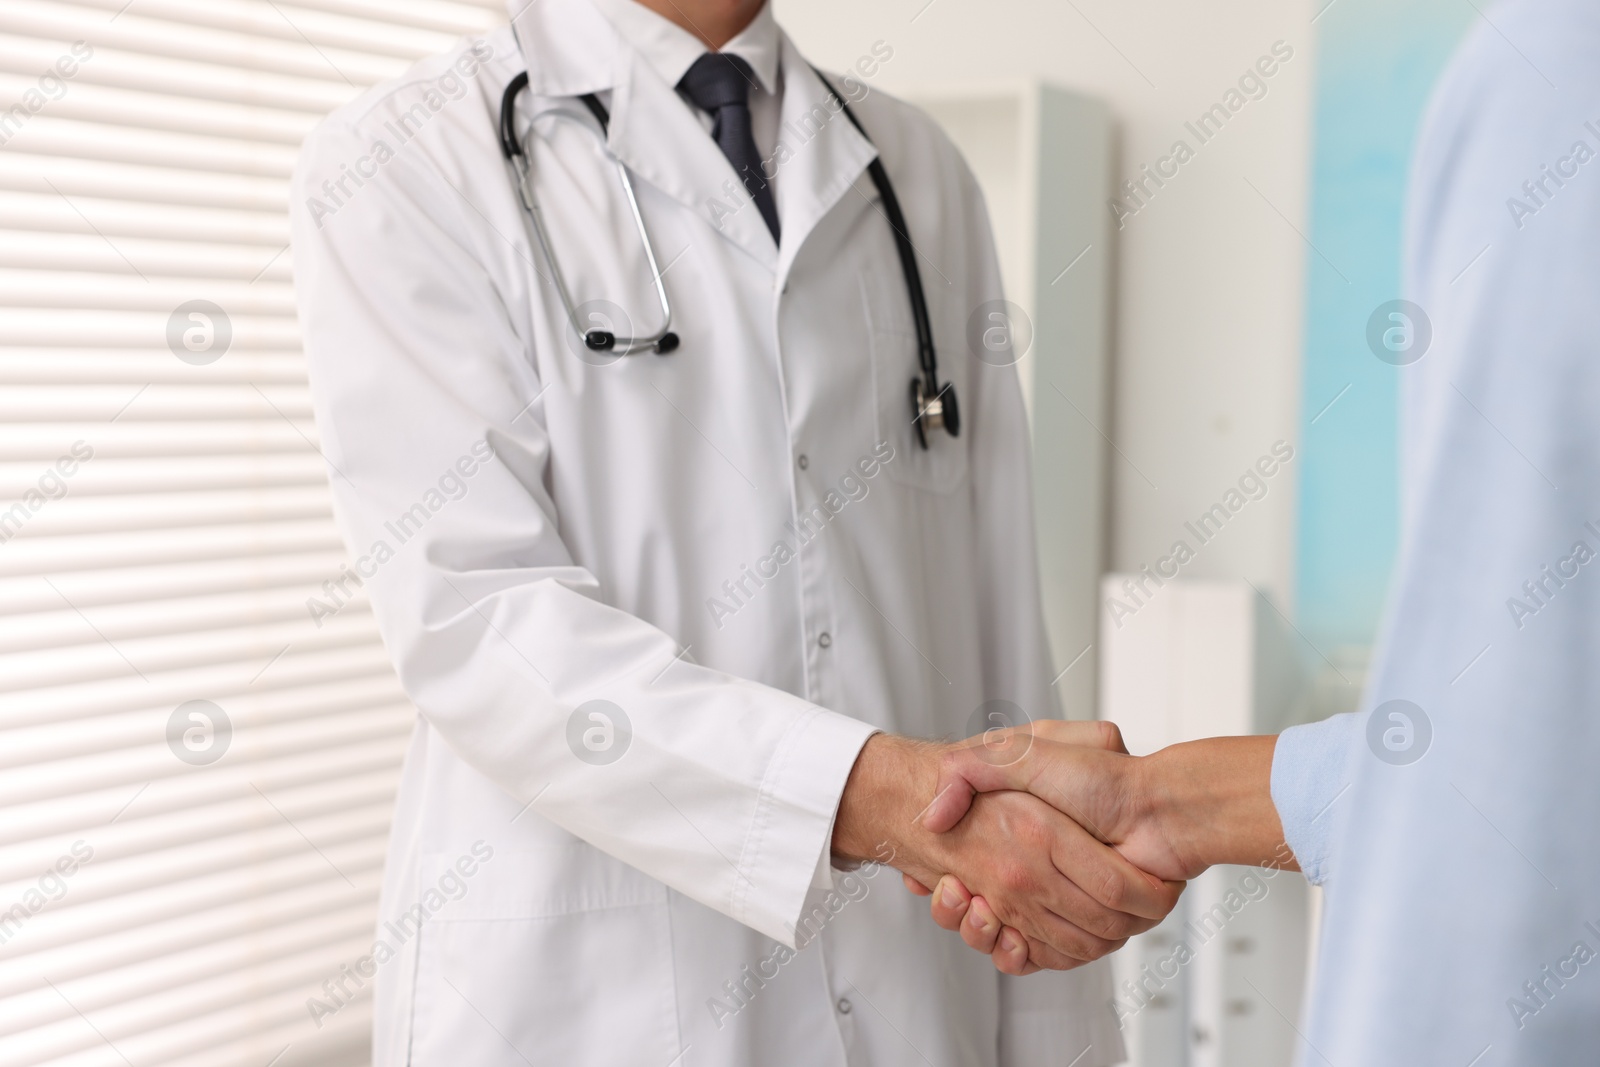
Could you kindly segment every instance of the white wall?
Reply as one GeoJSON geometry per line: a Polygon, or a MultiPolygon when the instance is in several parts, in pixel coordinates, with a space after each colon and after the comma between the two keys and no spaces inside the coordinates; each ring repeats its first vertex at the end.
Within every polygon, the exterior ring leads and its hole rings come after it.
{"type": "MultiPolygon", "coordinates": [[[[849,68],[880,38],[895,50],[872,84],[901,95],[1039,77],[1107,99],[1122,128],[1120,179],[1134,176],[1184,136],[1197,154],[1118,234],[1118,297],[1111,435],[1122,455],[1112,455],[1111,567],[1131,571],[1162,556],[1184,532],[1183,523],[1211,506],[1276,439],[1296,442],[1302,306],[1305,216],[1313,56],[1312,0],[1234,0],[1202,6],[1171,0],[903,0],[874,4],[833,0],[774,0],[780,20],[815,63],[835,69],[849,68]],[[1185,129],[1281,38],[1295,53],[1267,83],[1267,95],[1244,105],[1205,146],[1185,129]]],[[[1189,577],[1247,577],[1288,610],[1292,602],[1295,463],[1271,480],[1268,496],[1247,506],[1183,571],[1189,577]]]]}

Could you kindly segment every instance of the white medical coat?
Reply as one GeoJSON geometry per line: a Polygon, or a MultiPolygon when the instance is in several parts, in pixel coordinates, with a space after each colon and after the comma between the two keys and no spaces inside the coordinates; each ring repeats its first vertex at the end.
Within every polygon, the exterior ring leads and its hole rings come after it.
{"type": "Polygon", "coordinates": [[[400,784],[379,929],[374,1060],[380,1064],[740,1065],[1102,1065],[1122,1058],[1103,967],[1010,981],[932,922],[892,874],[830,874],[826,859],[835,805],[860,746],[873,730],[960,736],[983,701],[1006,698],[1036,716],[1056,713],[1037,585],[1026,425],[1014,368],[975,359],[966,340],[968,317],[1002,292],[985,209],[968,167],[928,118],[874,90],[855,106],[898,187],[926,283],[942,373],[958,390],[965,426],[923,451],[913,441],[907,392],[916,362],[909,306],[890,232],[865,169],[875,148],[827,105],[823,86],[786,38],[778,200],[784,241],[779,249],[692,111],[584,0],[516,4],[515,26],[424,64],[337,112],[308,139],[293,187],[297,286],[316,413],[341,527],[404,687],[421,712],[400,784]],[[669,356],[596,357],[577,344],[495,141],[501,91],[520,69],[531,73],[516,129],[532,138],[538,194],[575,301],[611,301],[611,322],[645,332],[658,322],[641,247],[606,148],[633,173],[642,213],[664,263],[681,347],[669,356]],[[574,96],[593,91],[611,108],[608,142],[574,96]]]}

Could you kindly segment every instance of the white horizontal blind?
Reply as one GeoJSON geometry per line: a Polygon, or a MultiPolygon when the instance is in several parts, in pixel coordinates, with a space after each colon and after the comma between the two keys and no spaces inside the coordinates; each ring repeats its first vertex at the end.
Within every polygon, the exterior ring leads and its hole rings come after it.
{"type": "Polygon", "coordinates": [[[0,1065],[322,1067],[367,1062],[370,985],[347,1003],[323,985],[368,951],[398,765],[414,714],[396,682],[363,599],[316,625],[306,604],[346,561],[332,519],[294,317],[287,217],[288,178],[302,137],[326,111],[460,38],[505,22],[501,0],[0,0],[0,1065]],[[338,1009],[314,1023],[307,999],[338,1009]]]}

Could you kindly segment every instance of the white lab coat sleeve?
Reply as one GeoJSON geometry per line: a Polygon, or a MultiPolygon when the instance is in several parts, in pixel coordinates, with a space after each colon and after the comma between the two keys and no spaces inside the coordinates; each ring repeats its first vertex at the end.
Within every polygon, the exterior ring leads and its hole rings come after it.
{"type": "Polygon", "coordinates": [[[324,181],[372,150],[373,137],[334,118],[309,137],[293,181],[293,241],[298,300],[322,450],[329,468],[336,514],[404,688],[422,715],[460,757],[536,814],[684,894],[790,946],[849,771],[872,727],[776,689],[694,664],[667,633],[608,603],[599,581],[571,558],[547,484],[550,452],[532,354],[518,327],[530,318],[520,276],[531,273],[511,249],[505,206],[469,204],[473,166],[501,168],[487,135],[453,161],[410,143],[329,211],[324,181]],[[620,707],[632,728],[623,756],[603,766],[579,756],[587,715],[575,710],[598,699],[620,707]]]}
{"type": "Polygon", "coordinates": [[[1270,778],[1271,795],[1283,827],[1285,841],[1293,851],[1303,873],[1311,884],[1322,885],[1330,878],[1334,865],[1333,846],[1338,819],[1335,805],[1351,781],[1348,765],[1353,746],[1359,743],[1362,718],[1350,712],[1313,723],[1292,727],[1280,733],[1274,752],[1270,778]]]}
{"type": "MultiPolygon", "coordinates": [[[[1028,422],[1015,366],[997,366],[961,352],[971,367],[963,433],[971,433],[972,491],[979,524],[979,582],[973,600],[982,615],[984,696],[1015,701],[1032,718],[1060,718],[1060,704],[1052,684],[1051,656],[1044,620],[1038,567],[1028,422]]],[[[1113,1009],[1110,961],[1101,961],[1068,972],[1043,971],[1020,979],[1001,975],[999,1067],[1105,1067],[1125,1060],[1124,1046],[1113,1009]]],[[[1002,285],[986,208],[975,179],[962,164],[964,231],[971,241],[965,259],[974,265],[965,307],[970,310],[1002,296],[1002,285]]]]}

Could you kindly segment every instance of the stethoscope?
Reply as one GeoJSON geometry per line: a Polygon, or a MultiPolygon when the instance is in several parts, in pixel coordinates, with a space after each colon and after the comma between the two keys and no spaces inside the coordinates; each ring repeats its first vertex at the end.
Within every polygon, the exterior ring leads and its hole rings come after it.
{"type": "MultiPolygon", "coordinates": [[[[588,350],[627,356],[649,350],[664,356],[679,347],[679,337],[672,329],[672,310],[654,247],[642,217],[629,172],[618,158],[613,161],[650,269],[662,319],[659,330],[646,336],[620,337],[610,330],[585,328],[568,289],[533,190],[529,158],[514,134],[516,96],[529,84],[528,72],[520,72],[509,82],[503,94],[498,123],[501,152],[516,174],[515,184],[571,326],[588,350]]],[[[899,202],[881,159],[875,156],[867,166],[894,237],[915,324],[920,374],[910,379],[909,398],[917,440],[923,450],[929,448],[928,431],[944,428],[952,437],[960,434],[960,414],[953,383],[939,384],[931,323],[913,247],[899,202]]],[[[609,112],[592,92],[578,98],[598,122],[604,140],[609,130],[609,112]]],[[[832,100],[865,139],[872,141],[849,106],[817,70],[832,100]]]]}

